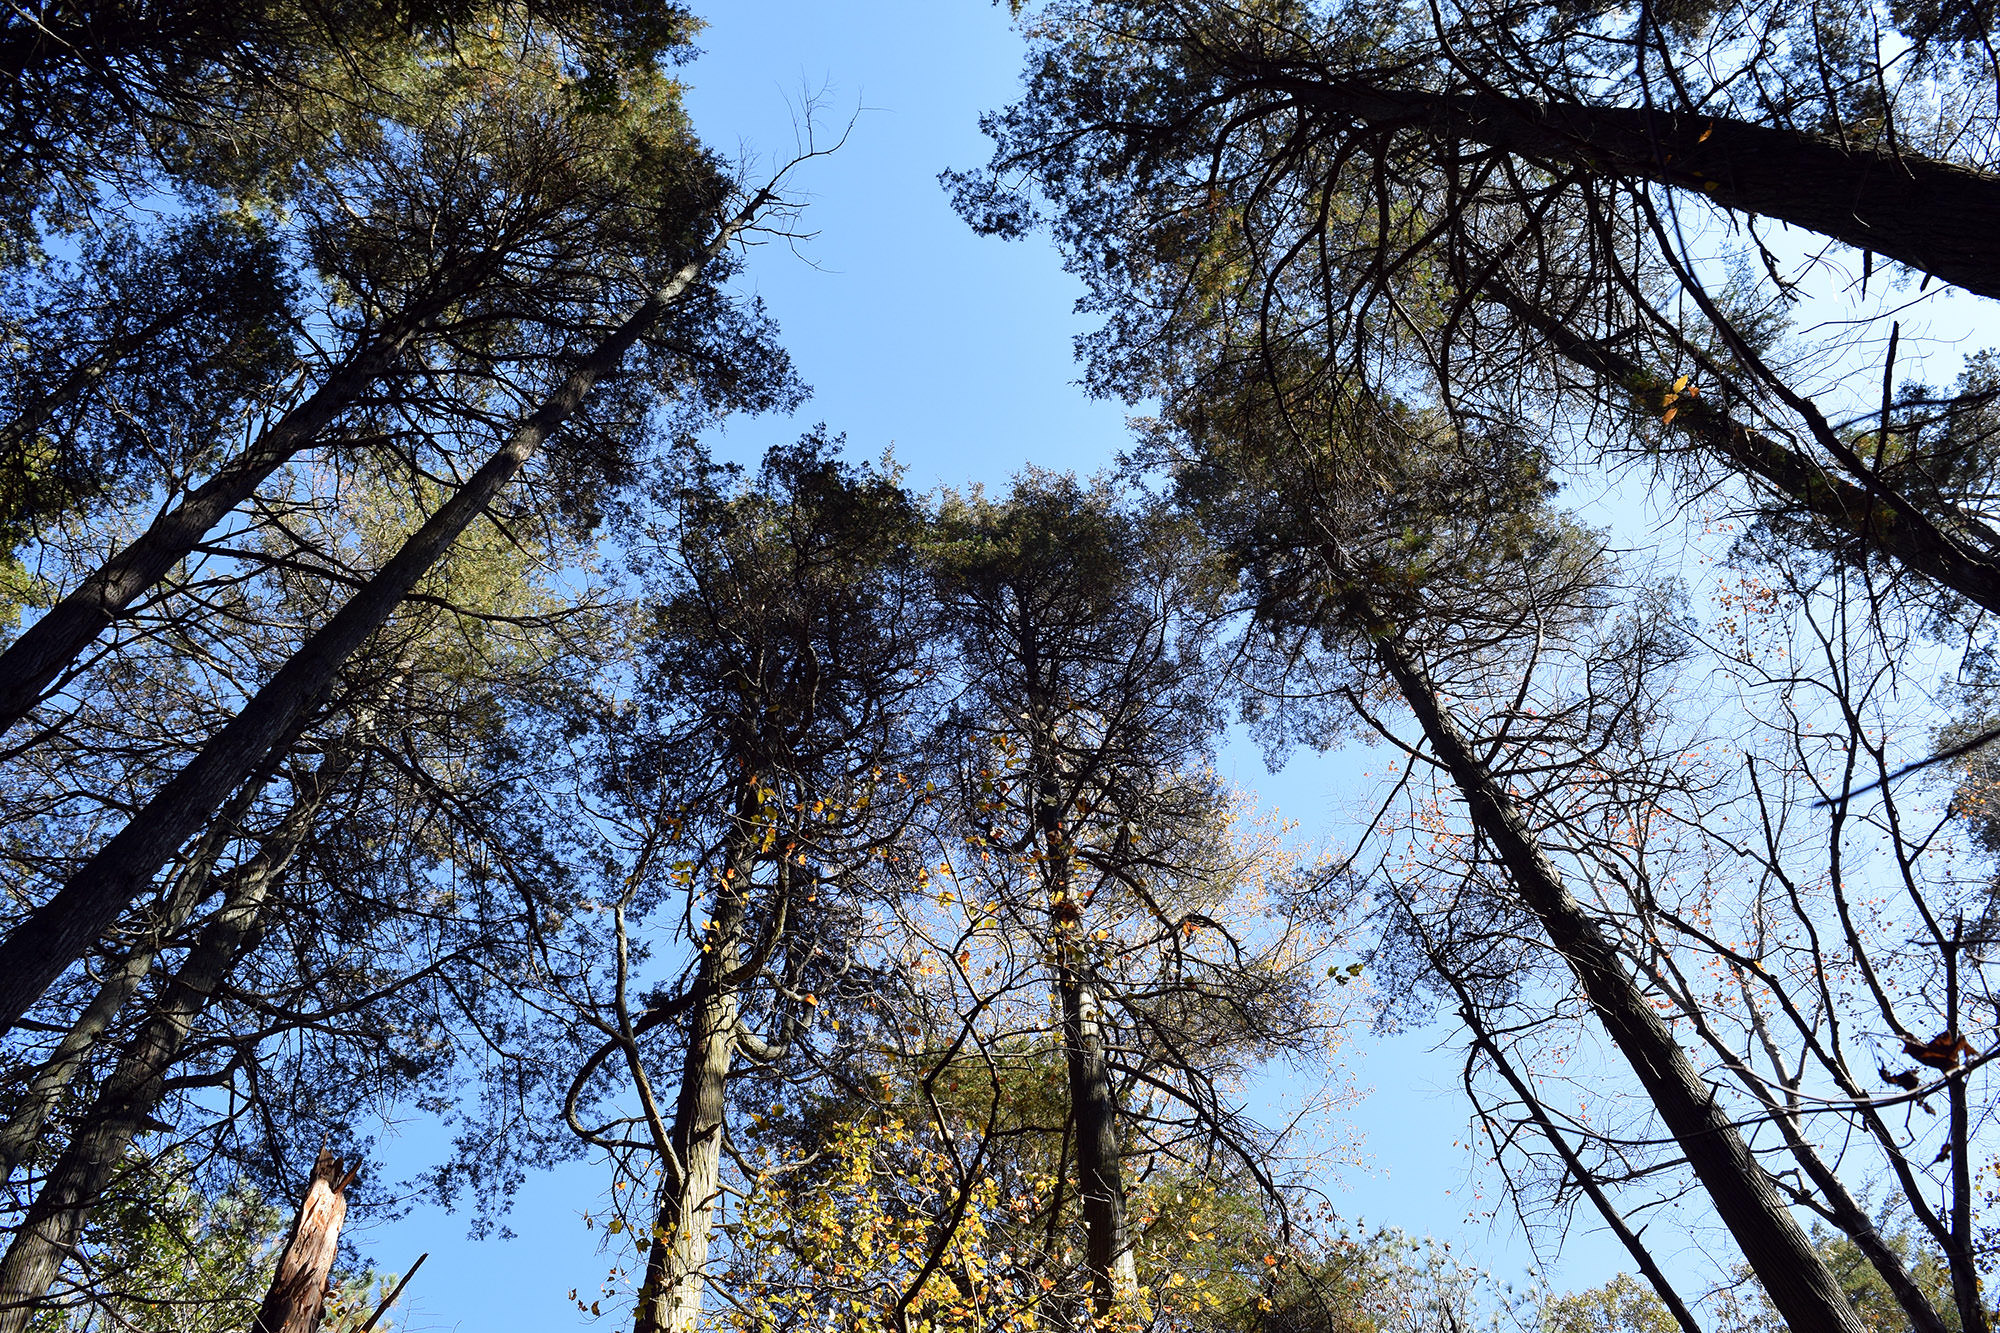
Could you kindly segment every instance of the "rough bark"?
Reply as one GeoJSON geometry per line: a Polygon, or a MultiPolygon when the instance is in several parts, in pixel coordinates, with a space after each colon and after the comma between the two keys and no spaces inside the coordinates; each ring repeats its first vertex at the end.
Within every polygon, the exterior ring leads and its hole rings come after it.
{"type": "Polygon", "coordinates": [[[664,1182],[634,1323],[635,1333],[692,1333],[700,1315],[715,1216],[720,1202],[721,1161],[728,1078],[737,1047],[741,995],[734,979],[741,966],[744,901],[734,886],[745,873],[730,859],[736,874],[727,878],[715,905],[715,923],[705,943],[682,1077],[669,1139],[673,1155],[664,1165],[664,1182]]]}
{"type": "Polygon", "coordinates": [[[209,918],[184,962],[98,1093],[28,1209],[0,1265],[0,1333],[25,1333],[66,1257],[77,1244],[91,1212],[137,1135],[144,1130],[163,1094],[165,1080],[196,1020],[240,959],[255,944],[270,892],[308,833],[326,788],[316,782],[312,794],[303,796],[251,860],[228,874],[222,903],[209,918]]]}
{"type": "Polygon", "coordinates": [[[359,1164],[350,1167],[322,1147],[263,1305],[251,1326],[251,1333],[316,1333],[347,1208],[345,1191],[358,1174],[359,1164]]]}
{"type": "MultiPolygon", "coordinates": [[[[1118,1109],[1105,1048],[1099,998],[1084,969],[1072,959],[1059,967],[1057,980],[1069,1094],[1074,1121],[1079,1195],[1085,1229],[1085,1256],[1091,1283],[1091,1306],[1094,1319],[1105,1321],[1137,1292],[1136,1259],[1129,1232],[1118,1123],[1118,1109]]],[[[1057,946],[1066,956],[1076,953],[1074,942],[1057,946]]]]}
{"type": "Polygon", "coordinates": [[[1128,1229],[1116,1100],[1105,1047],[1101,1009],[1082,942],[1082,908],[1073,879],[1073,854],[1064,828],[1065,786],[1052,742],[1057,707],[1052,681],[1059,667],[1045,658],[1038,624],[1023,598],[1016,629],[1029,729],[1029,766],[1035,775],[1033,827],[1044,869],[1054,961],[1052,987],[1059,1012],[1076,1161],[1076,1183],[1085,1229],[1085,1254],[1093,1319],[1103,1321],[1137,1291],[1136,1264],[1128,1229]]]}
{"type": "MultiPolygon", "coordinates": [[[[49,1116],[123,1007],[152,968],[163,945],[183,927],[195,909],[219,887],[214,872],[217,857],[235,834],[261,782],[246,783],[175,877],[171,887],[128,952],[108,969],[96,992],[31,1079],[26,1094],[0,1130],[0,1179],[5,1179],[34,1151],[49,1116]]],[[[322,766],[322,779],[331,771],[322,766]]]]}
{"type": "Polygon", "coordinates": [[[1949,1328],[1909,1272],[1904,1259],[1888,1242],[1858,1202],[1806,1137],[1794,1111],[1767,1100],[1770,1117],[1783,1133],[1796,1160],[1821,1193],[1835,1226],[1854,1243],[1876,1270],[1910,1321],[1912,1333],[1950,1333],[1949,1328]]]}
{"type": "Polygon", "coordinates": [[[2000,248],[1991,221],[2000,214],[2000,177],[1904,151],[1845,145],[1828,137],[1731,119],[1653,110],[1507,97],[1494,92],[1443,94],[1327,75],[1323,69],[1284,65],[1252,53],[1210,52],[1245,78],[1250,90],[1269,89],[1327,117],[1368,128],[1420,131],[1442,140],[1482,144],[1552,167],[1579,168],[1598,176],[1652,182],[1695,192],[1723,207],[1779,220],[1891,259],[1982,296],[2000,298],[2000,248]]]}
{"type": "Polygon", "coordinates": [[[278,739],[320,704],[349,656],[391,616],[404,597],[550,436],[577,410],[598,380],[615,370],[631,347],[661,319],[712,259],[759,212],[769,196],[762,192],[718,230],[711,243],[578,362],[548,399],[512,432],[504,443],[277,673],[189,764],[165,784],[128,824],[0,944],[0,1034],[12,1028],[57,978],[125,911],[173,853],[210,819],[223,800],[262,762],[278,739]]]}
{"type": "Polygon", "coordinates": [[[1511,795],[1483,763],[1440,702],[1427,676],[1386,628],[1371,636],[1377,657],[1417,719],[1432,750],[1461,791],[1474,825],[1493,847],[1521,898],[1576,976],[1599,1019],[1638,1078],[1780,1316],[1795,1333],[1865,1333],[1857,1315],[1716,1097],[1650,1004],[1596,920],[1575,900],[1511,795]]]}
{"type": "Polygon", "coordinates": [[[1129,1234],[1117,1102],[1106,1050],[1101,1006],[1084,948],[1081,910],[1071,872],[1072,854],[1061,828],[1058,787],[1047,780],[1040,787],[1037,816],[1050,889],[1050,919],[1056,962],[1054,986],[1061,1015],[1063,1048],[1076,1154],[1077,1186],[1085,1230],[1085,1259],[1091,1287],[1091,1309],[1095,1320],[1104,1321],[1137,1293],[1136,1259],[1129,1234]]]}

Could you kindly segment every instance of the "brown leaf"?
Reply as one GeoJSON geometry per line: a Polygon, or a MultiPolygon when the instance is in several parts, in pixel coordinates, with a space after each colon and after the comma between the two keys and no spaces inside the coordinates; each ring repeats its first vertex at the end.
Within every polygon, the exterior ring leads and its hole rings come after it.
{"type": "Polygon", "coordinates": [[[1945,1071],[1957,1068],[1963,1058],[1972,1055],[1972,1047],[1960,1033],[1946,1031],[1927,1042],[1919,1042],[1906,1037],[1903,1043],[1906,1055],[1930,1067],[1945,1071]]]}

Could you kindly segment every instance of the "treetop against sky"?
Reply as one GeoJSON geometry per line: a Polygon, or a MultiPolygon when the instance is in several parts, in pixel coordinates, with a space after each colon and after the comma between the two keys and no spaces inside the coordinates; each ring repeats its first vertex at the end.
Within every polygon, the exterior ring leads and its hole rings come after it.
{"type": "Polygon", "coordinates": [[[449,0],[397,7],[51,5],[6,17],[0,338],[0,915],[0,1333],[114,1328],[356,1332],[421,1253],[394,1328],[714,1330],[1766,1330],[1991,1328],[2000,1148],[1988,1063],[2000,1052],[1992,614],[2000,611],[2000,375],[1994,367],[2000,109],[1993,6],[1379,4],[1190,0],[670,8],[449,0]]]}

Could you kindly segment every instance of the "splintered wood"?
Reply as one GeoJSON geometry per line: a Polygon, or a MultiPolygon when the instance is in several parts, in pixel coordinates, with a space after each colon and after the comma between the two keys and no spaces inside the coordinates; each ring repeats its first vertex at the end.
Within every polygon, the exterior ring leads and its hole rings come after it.
{"type": "Polygon", "coordinates": [[[349,1167],[327,1149],[322,1148],[270,1288],[252,1328],[252,1333],[314,1333],[319,1321],[347,1207],[345,1191],[358,1174],[359,1164],[349,1167]]]}

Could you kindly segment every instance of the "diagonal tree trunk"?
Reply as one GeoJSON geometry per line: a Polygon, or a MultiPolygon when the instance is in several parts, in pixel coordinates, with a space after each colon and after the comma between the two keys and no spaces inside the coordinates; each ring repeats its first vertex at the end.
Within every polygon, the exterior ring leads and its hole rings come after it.
{"type": "Polygon", "coordinates": [[[1559,355],[1625,391],[1639,409],[1658,415],[1672,407],[1675,427],[1720,461],[1764,486],[1834,530],[1955,591],[1989,611],[2000,613],[2000,561],[1981,543],[1962,540],[1908,499],[1889,492],[1879,482],[1867,487],[1835,473],[1770,436],[1745,425],[1698,397],[1673,395],[1668,385],[1610,346],[1578,335],[1572,327],[1499,281],[1491,281],[1483,289],[1544,338],[1559,355]]]}
{"type": "Polygon", "coordinates": [[[245,500],[277,469],[311,444],[321,431],[389,369],[415,333],[415,323],[405,322],[382,331],[344,363],[308,398],[264,432],[253,443],[111,557],[45,613],[0,654],[0,734],[32,710],[50,684],[82,655],[95,638],[191,551],[216,524],[245,500]]]}
{"type": "Polygon", "coordinates": [[[64,1260],[77,1246],[91,1211],[163,1097],[165,1080],[198,1017],[259,935],[271,891],[303,843],[332,784],[318,776],[251,860],[224,876],[223,902],[208,920],[184,962],[100,1090],[24,1216],[0,1265],[0,1333],[26,1333],[64,1260]]]}
{"type": "Polygon", "coordinates": [[[1738,1129],[1648,1001],[1599,924],[1570,893],[1557,868],[1540,847],[1523,812],[1479,757],[1444,707],[1426,674],[1379,615],[1359,604],[1375,654],[1415,716],[1434,754],[1459,788],[1474,825],[1494,849],[1521,898],[1575,974],[1598,1017],[1640,1081],[1776,1309],[1794,1333],[1866,1333],[1853,1308],[1783,1202],[1738,1129]]]}
{"type": "Polygon", "coordinates": [[[210,819],[225,797],[266,758],[276,741],[324,698],[349,655],[389,619],[405,595],[486,508],[547,439],[575,413],[598,380],[616,370],[631,347],[663,317],[735,235],[748,225],[772,197],[767,189],[721,225],[708,245],[577,363],[551,396],[510,434],[504,443],[277,673],[214,738],[48,900],[0,942],[0,1033],[6,1032],[130,905],[167,860],[210,819]]]}
{"type": "Polygon", "coordinates": [[[359,1164],[350,1167],[324,1147],[319,1154],[270,1286],[250,1333],[316,1333],[347,1208],[346,1189],[358,1175],[359,1164]]]}
{"type": "Polygon", "coordinates": [[[1431,134],[1441,140],[1482,144],[1552,167],[1579,168],[1599,177],[1651,182],[1696,192],[1720,206],[1782,221],[1896,261],[1979,295],[2000,298],[2000,250],[1991,221],[2000,214],[2000,177],[1898,149],[1851,146],[1807,132],[1709,116],[1562,101],[1541,102],[1488,91],[1446,94],[1333,75],[1323,68],[1215,43],[1201,52],[1243,79],[1242,94],[1267,91],[1342,123],[1431,134]]]}
{"type": "MultiPolygon", "coordinates": [[[[0,1181],[6,1178],[32,1153],[51,1114],[110,1026],[152,968],[165,944],[182,928],[196,908],[221,886],[214,872],[216,860],[238,829],[271,766],[244,784],[175,877],[173,883],[131,949],[109,969],[98,988],[46,1061],[34,1073],[23,1099],[0,1128],[0,1181]]],[[[334,772],[322,766],[322,780],[334,772]]]]}
{"type": "Polygon", "coordinates": [[[203,857],[179,876],[155,924],[109,971],[88,1003],[46,1061],[35,1072],[23,1099],[0,1129],[0,1179],[6,1178],[25,1160],[39,1142],[44,1125],[114,1019],[150,971],[163,943],[184,924],[202,896],[212,889],[212,858],[203,857]]]}

